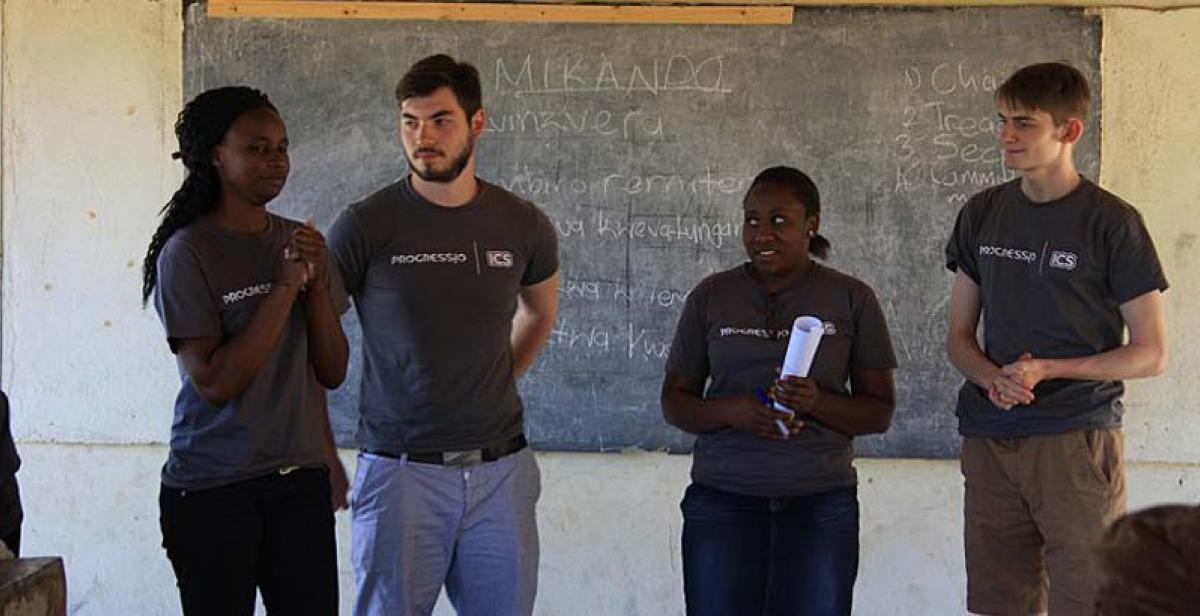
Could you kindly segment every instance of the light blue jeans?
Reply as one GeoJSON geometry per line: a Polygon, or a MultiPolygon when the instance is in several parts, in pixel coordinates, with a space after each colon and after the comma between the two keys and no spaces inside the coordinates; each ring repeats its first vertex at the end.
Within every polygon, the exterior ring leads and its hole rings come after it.
{"type": "Polygon", "coordinates": [[[425,616],[432,612],[443,584],[454,607],[460,616],[527,616],[532,613],[537,584],[539,549],[535,509],[540,493],[540,473],[532,452],[528,447],[499,460],[462,468],[419,463],[360,452],[352,492],[352,556],[357,589],[354,611],[355,616],[425,616]]]}

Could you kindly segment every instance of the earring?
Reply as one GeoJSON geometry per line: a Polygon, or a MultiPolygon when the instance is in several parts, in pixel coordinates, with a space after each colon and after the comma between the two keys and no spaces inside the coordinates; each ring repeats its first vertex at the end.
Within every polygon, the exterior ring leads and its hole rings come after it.
{"type": "Polygon", "coordinates": [[[808,237],[812,238],[813,237],[815,236],[815,231],[810,229],[808,232],[808,237]]]}

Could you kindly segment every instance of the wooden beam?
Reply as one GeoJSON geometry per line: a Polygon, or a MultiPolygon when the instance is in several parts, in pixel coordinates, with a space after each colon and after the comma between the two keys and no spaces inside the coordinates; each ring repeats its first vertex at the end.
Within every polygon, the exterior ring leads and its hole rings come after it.
{"type": "MultiPolygon", "coordinates": [[[[1124,8],[1158,10],[1166,11],[1200,7],[1199,0],[685,0],[686,7],[677,7],[681,0],[630,0],[621,7],[629,8],[634,5],[692,8],[728,5],[733,1],[742,6],[726,8],[763,7],[777,8],[781,6],[806,7],[852,6],[924,8],[935,7],[1000,7],[1045,6],[1091,8],[1124,8]]],[[[277,17],[411,19],[467,19],[462,17],[415,17],[394,14],[394,8],[376,8],[368,5],[410,5],[419,3],[403,0],[382,1],[373,0],[209,0],[209,14],[224,17],[244,16],[261,17],[277,17]],[[326,12],[340,12],[336,9],[296,8],[302,5],[321,4],[342,5],[341,10],[351,12],[332,15],[326,12]],[[252,5],[281,5],[271,10],[252,5]]],[[[612,6],[613,0],[529,0],[535,6],[612,6]]],[[[422,4],[456,4],[455,0],[434,0],[422,4]]],[[[692,21],[673,22],[667,23],[704,23],[692,21]]]]}
{"type": "Polygon", "coordinates": [[[562,23],[621,23],[761,25],[792,23],[793,8],[789,6],[690,6],[523,4],[334,0],[208,0],[208,15],[216,17],[384,19],[562,23]]]}

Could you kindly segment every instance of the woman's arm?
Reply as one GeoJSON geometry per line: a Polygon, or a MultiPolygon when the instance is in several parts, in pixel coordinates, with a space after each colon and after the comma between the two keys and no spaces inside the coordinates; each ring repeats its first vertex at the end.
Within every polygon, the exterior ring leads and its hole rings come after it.
{"type": "Polygon", "coordinates": [[[321,401],[320,408],[321,415],[320,419],[322,432],[322,458],[329,471],[329,480],[331,491],[331,504],[334,511],[348,509],[349,480],[344,466],[339,458],[330,423],[327,401],[327,392],[323,389],[318,389],[321,401]]]}
{"type": "Polygon", "coordinates": [[[195,388],[204,399],[214,406],[222,406],[245,391],[258,373],[283,334],[294,303],[300,289],[307,280],[307,269],[302,262],[285,261],[280,279],[272,285],[271,291],[259,305],[249,324],[234,336],[227,338],[178,338],[176,351],[195,388]]]}
{"type": "Polygon", "coordinates": [[[808,416],[833,429],[849,436],[853,436],[885,432],[889,428],[895,405],[895,390],[892,370],[852,368],[850,378],[851,382],[850,393],[846,395],[823,390],[811,379],[792,376],[785,376],[778,380],[772,392],[775,399],[804,416],[808,416]]]}
{"type": "Polygon", "coordinates": [[[770,439],[778,440],[786,438],[776,422],[781,421],[790,435],[803,427],[803,422],[791,414],[778,411],[749,395],[729,396],[705,400],[703,395],[704,380],[668,373],[663,382],[661,401],[664,418],[672,425],[689,433],[700,434],[724,428],[732,428],[770,439]]]}
{"type": "Polygon", "coordinates": [[[327,388],[333,389],[341,385],[346,376],[349,346],[334,305],[328,268],[329,258],[324,238],[310,222],[293,230],[292,242],[300,258],[309,265],[310,282],[307,286],[305,306],[307,314],[306,324],[309,356],[319,383],[327,388]]]}
{"type": "Polygon", "coordinates": [[[310,285],[306,295],[308,351],[318,382],[326,388],[335,389],[343,383],[346,375],[349,349],[347,340],[334,306],[331,294],[326,284],[310,285]]]}

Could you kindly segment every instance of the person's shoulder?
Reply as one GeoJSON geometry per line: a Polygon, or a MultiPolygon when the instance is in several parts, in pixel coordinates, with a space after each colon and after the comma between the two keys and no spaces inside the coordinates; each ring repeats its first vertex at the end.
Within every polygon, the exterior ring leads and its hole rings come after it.
{"type": "Polygon", "coordinates": [[[700,280],[691,292],[696,293],[697,291],[708,292],[714,291],[722,293],[733,292],[742,287],[752,284],[752,280],[745,270],[745,264],[740,264],[736,266],[709,274],[700,280]]]}
{"type": "Polygon", "coordinates": [[[515,225],[508,228],[516,229],[518,233],[532,237],[539,229],[548,230],[553,227],[549,217],[542,209],[532,202],[517,195],[495,184],[479,179],[480,189],[483,201],[490,215],[504,221],[505,226],[515,225]]]}
{"type": "Polygon", "coordinates": [[[976,193],[969,198],[964,206],[964,209],[979,211],[999,206],[1011,202],[1020,195],[1020,177],[987,188],[976,193]]]}
{"type": "Polygon", "coordinates": [[[960,209],[954,233],[957,235],[966,234],[966,237],[977,237],[987,225],[996,220],[1002,220],[1000,212],[1009,210],[1012,206],[1021,204],[1020,179],[1017,178],[1000,184],[989,187],[972,195],[960,209]]]}
{"type": "Polygon", "coordinates": [[[478,179],[480,192],[490,207],[503,208],[510,211],[534,215],[542,214],[541,209],[534,203],[502,187],[482,179],[478,179]]]}
{"type": "Polygon", "coordinates": [[[814,276],[825,286],[842,290],[855,297],[874,297],[875,293],[873,288],[864,281],[852,275],[823,264],[814,262],[814,276]]]}
{"type": "Polygon", "coordinates": [[[361,219],[369,219],[376,216],[389,214],[397,211],[397,204],[404,199],[403,185],[405,180],[401,179],[387,185],[348,205],[346,210],[361,219]]]}
{"type": "Polygon", "coordinates": [[[1090,201],[1090,205],[1095,211],[1103,216],[1113,218],[1123,222],[1133,218],[1140,218],[1140,212],[1131,204],[1121,197],[1094,183],[1084,178],[1085,188],[1087,192],[1086,198],[1090,201]]]}
{"type": "Polygon", "coordinates": [[[202,220],[197,220],[177,230],[164,242],[162,250],[159,256],[159,261],[168,260],[174,260],[184,257],[196,257],[215,241],[215,237],[207,223],[202,220]]]}

